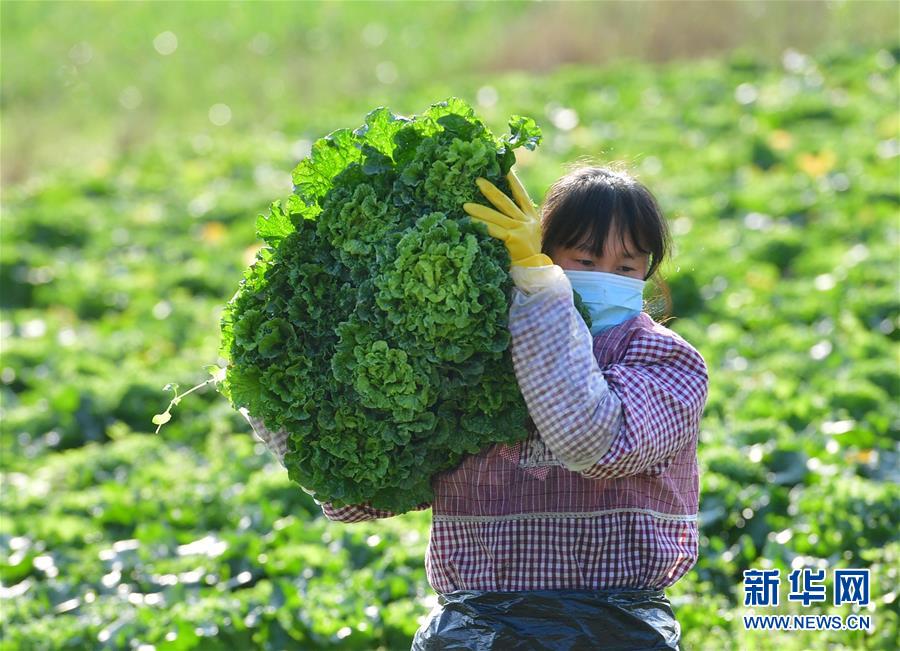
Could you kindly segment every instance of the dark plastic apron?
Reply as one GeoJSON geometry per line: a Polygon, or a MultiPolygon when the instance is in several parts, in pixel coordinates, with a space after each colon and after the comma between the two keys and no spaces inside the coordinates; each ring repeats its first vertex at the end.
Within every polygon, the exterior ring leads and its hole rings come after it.
{"type": "Polygon", "coordinates": [[[504,592],[482,591],[458,591],[438,595],[438,604],[414,636],[411,651],[475,650],[631,651],[636,650],[678,650],[681,630],[663,590],[620,589],[591,591],[577,590],[549,590],[504,592]]]}

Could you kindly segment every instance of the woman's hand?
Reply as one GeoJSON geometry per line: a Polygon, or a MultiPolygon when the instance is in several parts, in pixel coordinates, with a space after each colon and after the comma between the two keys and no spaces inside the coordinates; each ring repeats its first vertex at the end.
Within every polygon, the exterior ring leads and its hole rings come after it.
{"type": "Polygon", "coordinates": [[[504,241],[510,256],[512,266],[530,267],[552,265],[552,260],[541,252],[541,227],[540,218],[526,191],[512,170],[506,176],[515,199],[515,203],[494,185],[482,177],[475,180],[481,192],[497,210],[473,203],[463,203],[463,210],[474,219],[486,224],[490,235],[504,241]]]}

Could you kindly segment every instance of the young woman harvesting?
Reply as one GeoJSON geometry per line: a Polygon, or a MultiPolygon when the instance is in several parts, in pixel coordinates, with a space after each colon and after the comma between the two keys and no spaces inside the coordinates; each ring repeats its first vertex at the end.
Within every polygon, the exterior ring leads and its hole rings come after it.
{"type": "MultiPolygon", "coordinates": [[[[528,439],[513,446],[495,444],[433,478],[434,502],[417,508],[433,508],[433,524],[425,563],[429,582],[439,596],[437,606],[415,636],[412,649],[469,648],[518,648],[677,649],[681,631],[664,591],[695,565],[698,551],[698,433],[709,381],[704,360],[693,346],[643,312],[642,288],[667,256],[669,238],[665,220],[650,190],[625,173],[589,166],[565,175],[550,189],[540,217],[514,173],[508,174],[512,200],[487,181],[479,180],[479,189],[495,208],[466,203],[463,209],[506,244],[511,260],[510,273],[515,284],[509,315],[512,363],[532,422],[528,439]],[[574,307],[573,286],[585,301],[593,321],[590,330],[574,307]]],[[[337,508],[319,502],[329,519],[351,522],[395,515],[363,504],[337,508]]],[[[254,422],[254,430],[282,455],[284,444],[254,422]]]]}

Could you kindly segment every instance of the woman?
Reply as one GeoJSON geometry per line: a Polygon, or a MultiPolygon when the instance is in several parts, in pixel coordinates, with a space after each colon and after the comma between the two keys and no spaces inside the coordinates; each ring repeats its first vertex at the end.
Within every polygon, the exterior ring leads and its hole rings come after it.
{"type": "MultiPolygon", "coordinates": [[[[703,357],[686,341],[642,311],[642,289],[667,255],[669,236],[664,217],[650,191],[627,174],[590,166],[562,177],[549,191],[541,219],[512,171],[507,177],[515,202],[482,178],[477,184],[496,210],[468,202],[463,209],[507,245],[514,288],[509,317],[513,366],[530,415],[528,438],[517,445],[493,445],[433,478],[434,500],[416,508],[433,508],[433,524],[425,563],[429,582],[439,596],[438,605],[415,635],[412,649],[678,649],[681,629],[663,592],[697,563],[698,466],[696,457],[699,423],[707,397],[708,377],[703,357]],[[579,291],[592,316],[590,331],[574,307],[572,287],[579,291]]],[[[338,508],[319,502],[328,519],[351,522],[395,515],[363,504],[338,508]]],[[[284,442],[251,420],[258,435],[283,456],[284,442]]]]}

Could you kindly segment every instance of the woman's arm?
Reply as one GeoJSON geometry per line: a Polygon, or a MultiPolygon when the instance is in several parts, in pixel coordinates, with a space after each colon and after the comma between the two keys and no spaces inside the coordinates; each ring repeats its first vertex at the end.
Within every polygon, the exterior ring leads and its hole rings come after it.
{"type": "Polygon", "coordinates": [[[620,362],[603,366],[602,372],[609,387],[621,400],[623,421],[609,449],[590,467],[581,471],[582,476],[592,478],[609,478],[644,473],[657,474],[663,471],[683,447],[696,439],[708,392],[708,375],[705,362],[699,352],[678,336],[641,327],[634,333],[620,362]]]}
{"type": "Polygon", "coordinates": [[[659,331],[645,314],[602,332],[596,342],[574,306],[571,285],[559,266],[550,265],[510,271],[518,275],[510,310],[511,351],[515,372],[530,414],[543,441],[566,467],[587,477],[608,478],[661,470],[696,432],[706,399],[708,378],[705,364],[698,352],[680,338],[659,331]],[[615,361],[600,366],[594,351],[595,344],[605,349],[604,357],[615,361]]]}
{"type": "MultiPolygon", "coordinates": [[[[320,506],[325,517],[331,520],[349,523],[396,516],[398,514],[388,510],[374,508],[368,503],[335,507],[329,502],[324,502],[315,498],[315,492],[305,488],[301,487],[303,491],[311,495],[316,503],[320,506]]],[[[249,414],[246,408],[241,408],[239,411],[249,423],[256,436],[261,440],[277,459],[284,468],[284,456],[287,450],[288,433],[283,429],[273,432],[266,427],[261,420],[249,414]]],[[[432,507],[429,502],[418,504],[413,510],[422,510],[432,507]]]]}
{"type": "MultiPolygon", "coordinates": [[[[351,523],[381,518],[394,517],[397,513],[387,510],[373,508],[368,502],[358,505],[349,505],[342,507],[334,507],[328,502],[321,502],[314,499],[321,507],[324,515],[330,520],[351,523]]],[[[431,502],[426,502],[418,505],[411,510],[416,511],[431,508],[431,502]]]]}

